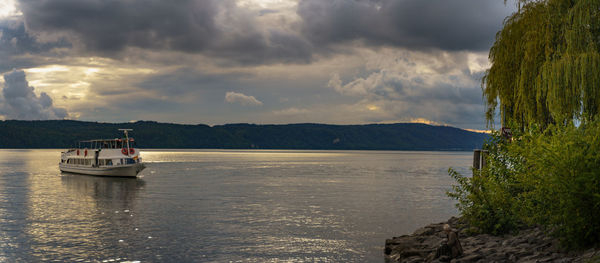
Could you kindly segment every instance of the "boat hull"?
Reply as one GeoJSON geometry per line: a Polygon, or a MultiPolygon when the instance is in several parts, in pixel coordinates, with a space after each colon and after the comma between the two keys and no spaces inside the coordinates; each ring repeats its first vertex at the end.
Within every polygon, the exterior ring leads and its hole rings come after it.
{"type": "Polygon", "coordinates": [[[98,176],[117,177],[136,177],[146,166],[142,163],[138,163],[127,165],[122,165],[110,167],[93,167],[60,163],[59,167],[62,172],[90,175],[98,176]]]}

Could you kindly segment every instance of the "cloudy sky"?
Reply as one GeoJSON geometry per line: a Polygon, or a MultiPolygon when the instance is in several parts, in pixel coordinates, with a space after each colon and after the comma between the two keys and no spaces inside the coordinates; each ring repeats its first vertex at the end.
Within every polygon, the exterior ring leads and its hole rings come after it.
{"type": "Polygon", "coordinates": [[[0,5],[0,114],[0,119],[74,119],[90,121],[115,122],[142,120],[196,124],[253,123],[297,123],[301,122],[343,124],[410,122],[427,122],[471,129],[485,129],[484,110],[480,82],[482,74],[489,67],[487,53],[504,18],[514,11],[514,5],[497,0],[179,0],[1,0],[0,5]]]}

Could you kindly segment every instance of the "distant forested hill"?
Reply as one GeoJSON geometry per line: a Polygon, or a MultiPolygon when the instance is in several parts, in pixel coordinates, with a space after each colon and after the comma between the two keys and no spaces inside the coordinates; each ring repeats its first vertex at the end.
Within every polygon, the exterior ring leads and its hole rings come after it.
{"type": "Polygon", "coordinates": [[[75,146],[78,140],[109,138],[116,138],[122,135],[117,128],[134,128],[132,135],[136,140],[139,148],[202,148],[225,149],[316,149],[371,150],[470,150],[480,147],[488,135],[445,126],[435,126],[413,123],[354,125],[298,124],[276,125],[232,124],[215,126],[201,125],[186,125],[140,121],[133,123],[104,123],[63,120],[37,121],[21,121],[9,120],[0,122],[0,148],[66,148],[75,146]]]}

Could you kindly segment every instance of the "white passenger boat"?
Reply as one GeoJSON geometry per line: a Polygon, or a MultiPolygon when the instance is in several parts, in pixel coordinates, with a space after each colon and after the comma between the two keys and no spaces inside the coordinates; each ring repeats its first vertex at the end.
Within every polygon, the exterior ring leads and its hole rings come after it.
{"type": "Polygon", "coordinates": [[[65,172],[101,176],[130,177],[136,177],[145,167],[140,156],[140,151],[136,148],[134,139],[129,137],[127,133],[133,129],[118,129],[124,132],[125,138],[117,139],[101,139],[82,141],[79,142],[78,148],[69,149],[61,153],[61,161],[59,164],[60,171],[65,172]]]}

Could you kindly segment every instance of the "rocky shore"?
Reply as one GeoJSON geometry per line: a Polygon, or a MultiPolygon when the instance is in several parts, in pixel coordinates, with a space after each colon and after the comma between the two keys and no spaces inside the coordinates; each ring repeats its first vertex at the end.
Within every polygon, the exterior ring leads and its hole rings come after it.
{"type": "Polygon", "coordinates": [[[440,262],[439,259],[434,259],[436,250],[446,237],[442,229],[443,225],[447,223],[459,233],[459,238],[464,251],[464,255],[450,262],[464,262],[580,262],[585,263],[600,262],[600,248],[594,248],[582,251],[568,252],[562,251],[557,240],[549,236],[541,228],[531,228],[520,231],[518,235],[507,235],[499,237],[485,234],[470,235],[468,230],[469,226],[460,219],[454,217],[445,222],[429,225],[415,231],[412,235],[406,235],[386,240],[384,253],[387,263],[398,262],[414,263],[419,262],[440,262]]]}

